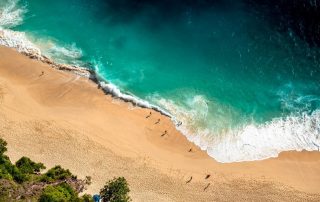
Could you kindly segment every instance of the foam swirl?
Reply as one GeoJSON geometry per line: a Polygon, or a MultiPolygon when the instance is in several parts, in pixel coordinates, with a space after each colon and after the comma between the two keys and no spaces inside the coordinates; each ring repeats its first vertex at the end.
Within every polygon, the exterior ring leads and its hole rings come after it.
{"type": "Polygon", "coordinates": [[[0,10],[0,27],[7,28],[15,27],[16,26],[22,24],[23,20],[23,16],[27,11],[25,7],[18,7],[17,5],[19,1],[20,0],[10,0],[6,2],[4,0],[5,6],[4,4],[3,9],[0,10]]]}

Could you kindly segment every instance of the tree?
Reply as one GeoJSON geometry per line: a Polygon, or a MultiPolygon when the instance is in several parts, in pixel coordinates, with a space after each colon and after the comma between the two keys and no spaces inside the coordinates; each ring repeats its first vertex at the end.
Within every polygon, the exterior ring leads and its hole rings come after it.
{"type": "Polygon", "coordinates": [[[0,179],[5,179],[12,180],[12,179],[18,183],[21,183],[26,181],[30,178],[29,177],[20,171],[16,166],[12,164],[8,156],[4,155],[4,154],[7,150],[7,142],[0,138],[0,179]]]}
{"type": "Polygon", "coordinates": [[[78,199],[77,195],[70,185],[66,184],[67,183],[63,183],[57,186],[47,186],[43,191],[39,199],[39,202],[67,202],[78,201],[78,199]]]}
{"type": "Polygon", "coordinates": [[[131,200],[128,194],[130,191],[128,184],[125,178],[123,177],[118,177],[120,178],[115,178],[112,180],[108,181],[104,187],[100,190],[100,194],[103,202],[126,202],[131,201],[131,200]]]}
{"type": "Polygon", "coordinates": [[[33,174],[39,172],[40,172],[41,169],[45,169],[45,166],[41,163],[36,163],[34,162],[30,159],[26,157],[22,157],[17,161],[15,165],[17,166],[22,173],[29,174],[33,174]]]}
{"type": "Polygon", "coordinates": [[[57,180],[64,180],[70,178],[75,178],[76,180],[76,176],[73,176],[71,172],[67,169],[64,169],[59,165],[52,168],[45,173],[42,178],[41,181],[46,182],[53,182],[57,180]]]}
{"type": "Polygon", "coordinates": [[[0,139],[0,153],[1,157],[7,150],[7,146],[6,148],[7,145],[7,142],[5,141],[1,138],[0,139]]]}
{"type": "Polygon", "coordinates": [[[85,194],[80,198],[80,202],[94,202],[92,196],[88,194],[85,194]]]}

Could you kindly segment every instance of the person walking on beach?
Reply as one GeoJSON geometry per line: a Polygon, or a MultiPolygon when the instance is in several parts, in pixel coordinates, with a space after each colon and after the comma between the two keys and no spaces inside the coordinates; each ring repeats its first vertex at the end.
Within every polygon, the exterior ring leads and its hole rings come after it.
{"type": "Polygon", "coordinates": [[[152,113],[151,111],[148,116],[145,117],[148,118],[152,115],[152,113]]]}
{"type": "Polygon", "coordinates": [[[190,179],[185,183],[190,183],[192,181],[193,177],[191,175],[190,179]]]}
{"type": "Polygon", "coordinates": [[[158,121],[154,124],[156,124],[160,123],[160,119],[158,119],[158,121]]]}
{"type": "Polygon", "coordinates": [[[205,192],[207,188],[208,190],[208,186],[209,187],[211,183],[208,183],[206,187],[205,186],[204,190],[205,192]]]}
{"type": "Polygon", "coordinates": [[[44,71],[43,70],[39,76],[40,77],[44,75],[44,71]]]}
{"type": "Polygon", "coordinates": [[[166,135],[167,134],[167,130],[165,130],[163,134],[160,136],[162,137],[166,135]]]}

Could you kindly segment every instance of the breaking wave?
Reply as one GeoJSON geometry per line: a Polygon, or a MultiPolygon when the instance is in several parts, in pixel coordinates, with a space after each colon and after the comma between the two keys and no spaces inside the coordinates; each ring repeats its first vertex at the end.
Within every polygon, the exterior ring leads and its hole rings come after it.
{"type": "Polygon", "coordinates": [[[0,16],[0,45],[3,45],[17,50],[20,52],[28,53],[32,53],[36,55],[41,55],[41,53],[40,49],[33,44],[27,37],[25,33],[21,32],[18,32],[7,29],[13,27],[14,27],[22,23],[23,21],[23,15],[27,12],[25,8],[23,6],[22,8],[17,6],[17,5],[19,1],[17,0],[9,0],[1,3],[0,16]]]}
{"type": "MultiPolygon", "coordinates": [[[[205,127],[199,127],[198,123],[205,122],[207,117],[208,106],[204,96],[198,95],[192,98],[188,108],[177,105],[171,100],[159,99],[157,103],[168,110],[184,123],[176,128],[187,136],[188,140],[199,146],[202,150],[206,150],[209,155],[218,161],[224,163],[259,160],[266,159],[272,157],[277,157],[280,152],[293,150],[298,151],[304,150],[313,151],[319,151],[320,145],[320,109],[310,113],[304,112],[299,115],[292,115],[285,117],[274,118],[270,121],[263,124],[254,123],[248,123],[242,127],[232,128],[227,128],[222,132],[217,134],[215,129],[209,126],[205,127]]],[[[214,120],[220,122],[222,120],[214,120]]]]}
{"type": "Polygon", "coordinates": [[[0,27],[7,28],[15,27],[16,26],[22,24],[23,20],[23,16],[27,11],[25,7],[18,7],[17,5],[19,1],[20,0],[9,0],[7,1],[3,1],[0,5],[4,9],[0,10],[0,27]]]}
{"type": "Polygon", "coordinates": [[[99,81],[99,84],[107,94],[111,94],[113,96],[117,98],[119,98],[127,102],[129,102],[135,105],[143,108],[147,108],[152,109],[159,112],[164,115],[169,116],[167,117],[173,118],[173,117],[170,113],[163,109],[157,106],[152,104],[145,100],[141,99],[136,96],[121,92],[121,90],[115,85],[111,83],[108,83],[104,81],[99,81]]]}
{"type": "Polygon", "coordinates": [[[8,0],[0,4],[0,45],[6,46],[17,50],[22,53],[33,55],[39,57],[43,54],[53,59],[58,63],[66,63],[75,65],[84,64],[80,61],[83,54],[81,49],[77,48],[76,44],[66,45],[63,46],[56,42],[52,39],[37,39],[31,35],[24,32],[20,32],[9,29],[14,27],[23,23],[23,16],[27,11],[25,6],[18,6],[19,0],[8,0]]]}

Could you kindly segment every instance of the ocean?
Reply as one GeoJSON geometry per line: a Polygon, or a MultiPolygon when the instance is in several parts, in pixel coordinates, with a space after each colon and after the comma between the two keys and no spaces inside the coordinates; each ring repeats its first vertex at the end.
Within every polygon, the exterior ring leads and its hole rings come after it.
{"type": "Polygon", "coordinates": [[[177,128],[190,140],[219,162],[234,162],[260,160],[277,156],[281,151],[298,150],[320,150],[320,48],[306,40],[289,27],[281,29],[275,25],[278,21],[268,10],[266,6],[258,8],[245,0],[232,1],[228,0],[187,1],[177,0],[152,1],[142,0],[54,0],[0,0],[0,32],[4,37],[0,38],[0,44],[15,47],[22,51],[36,50],[58,62],[90,68],[98,73],[101,83],[119,96],[131,96],[148,105],[156,106],[171,115],[175,123],[182,122],[177,128]]]}

